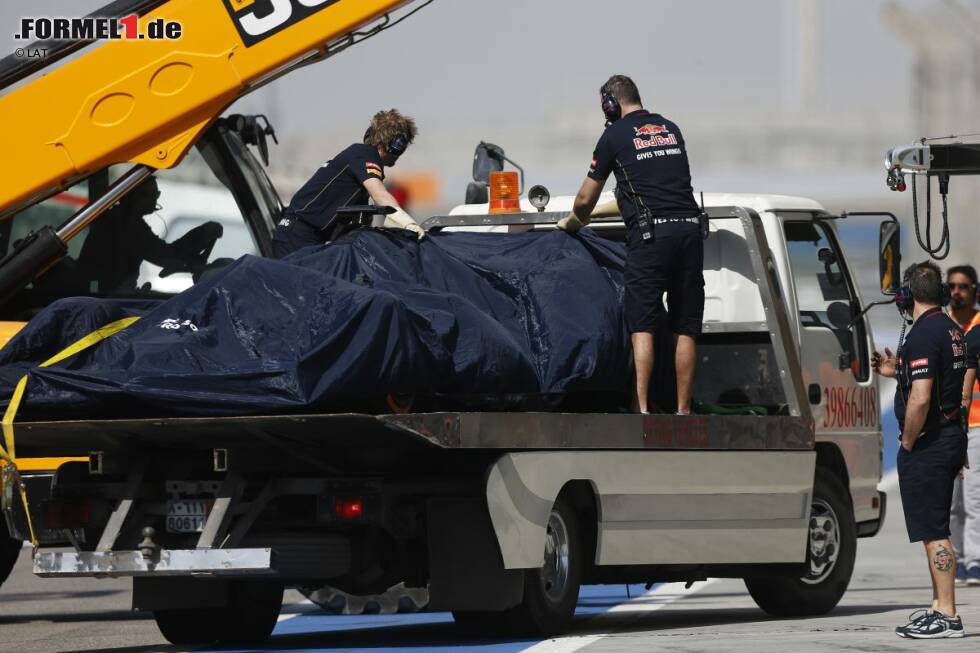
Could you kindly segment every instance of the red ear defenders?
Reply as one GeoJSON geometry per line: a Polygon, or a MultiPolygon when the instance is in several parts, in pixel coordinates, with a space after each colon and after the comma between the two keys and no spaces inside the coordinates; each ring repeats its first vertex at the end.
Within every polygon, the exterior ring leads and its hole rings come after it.
{"type": "Polygon", "coordinates": [[[607,126],[612,123],[618,120],[622,117],[622,111],[620,103],[612,94],[607,91],[603,90],[601,97],[601,107],[607,122],[607,126]]]}
{"type": "MultiPolygon", "coordinates": [[[[909,286],[902,286],[897,291],[895,295],[895,300],[896,306],[900,312],[911,314],[914,307],[914,300],[909,286]]],[[[951,295],[951,290],[948,283],[941,283],[941,302],[942,306],[946,306],[950,303],[951,295]]]]}
{"type": "Polygon", "coordinates": [[[914,300],[913,300],[910,288],[906,286],[902,286],[896,291],[895,298],[896,306],[900,313],[911,313],[914,307],[914,300]]]}

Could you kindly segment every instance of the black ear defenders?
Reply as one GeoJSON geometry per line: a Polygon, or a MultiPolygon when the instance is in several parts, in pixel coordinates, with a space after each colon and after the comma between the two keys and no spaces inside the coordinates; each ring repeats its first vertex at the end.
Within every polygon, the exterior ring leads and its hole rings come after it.
{"type": "Polygon", "coordinates": [[[408,144],[408,139],[403,135],[397,134],[390,139],[386,146],[387,151],[395,157],[399,157],[407,150],[408,144]]]}
{"type": "MultiPolygon", "coordinates": [[[[385,145],[387,152],[397,158],[401,156],[406,151],[409,144],[409,140],[404,134],[395,134],[385,145]]],[[[366,131],[363,139],[365,143],[372,138],[374,131],[370,126],[366,131]]]]}
{"type": "Polygon", "coordinates": [[[622,117],[622,109],[620,103],[612,94],[607,91],[603,90],[601,97],[601,107],[606,119],[606,126],[608,126],[622,117]]]}

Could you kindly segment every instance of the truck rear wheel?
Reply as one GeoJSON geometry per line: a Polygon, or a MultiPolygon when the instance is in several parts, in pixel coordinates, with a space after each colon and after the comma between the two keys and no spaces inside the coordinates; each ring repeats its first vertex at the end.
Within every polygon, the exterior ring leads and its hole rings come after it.
{"type": "Polygon", "coordinates": [[[821,615],[831,611],[838,603],[847,589],[853,570],[856,554],[856,529],[852,505],[847,489],[837,475],[823,467],[817,467],[808,533],[807,574],[801,578],[780,578],[746,579],[745,584],[758,606],[771,615],[780,617],[821,615]]]}
{"type": "Polygon", "coordinates": [[[504,612],[473,612],[453,611],[454,619],[462,628],[487,632],[511,632],[545,637],[565,632],[573,619],[581,581],[584,550],[577,514],[567,502],[559,497],[552,509],[547,526],[544,563],[541,569],[525,569],[523,599],[520,604],[504,612]]]}
{"type": "Polygon", "coordinates": [[[6,581],[14,567],[23,544],[21,540],[15,539],[0,533],[0,586],[6,581]]]}
{"type": "Polygon", "coordinates": [[[229,589],[230,599],[229,605],[219,608],[176,609],[158,610],[153,613],[159,629],[167,640],[176,645],[209,644],[258,644],[267,640],[275,626],[281,609],[283,596],[283,585],[277,582],[263,581],[241,581],[232,583],[229,589]]]}

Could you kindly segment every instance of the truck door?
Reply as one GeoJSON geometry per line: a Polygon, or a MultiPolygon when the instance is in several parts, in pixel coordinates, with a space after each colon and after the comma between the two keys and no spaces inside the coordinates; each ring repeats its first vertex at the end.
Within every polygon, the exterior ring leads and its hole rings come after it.
{"type": "Polygon", "coordinates": [[[279,196],[263,168],[246,143],[257,146],[263,157],[268,156],[264,133],[249,133],[243,119],[255,117],[232,116],[220,119],[209,129],[197,144],[197,148],[216,177],[233,195],[260,255],[272,256],[272,233],[283,212],[283,206],[279,196]]]}
{"type": "Polygon", "coordinates": [[[880,477],[880,414],[878,390],[870,371],[870,340],[864,321],[860,320],[852,328],[849,324],[860,309],[860,301],[834,230],[825,222],[810,216],[784,215],[784,229],[799,313],[803,372],[819,441],[829,441],[837,445],[847,463],[857,522],[875,519],[878,513],[876,485],[880,477]]]}

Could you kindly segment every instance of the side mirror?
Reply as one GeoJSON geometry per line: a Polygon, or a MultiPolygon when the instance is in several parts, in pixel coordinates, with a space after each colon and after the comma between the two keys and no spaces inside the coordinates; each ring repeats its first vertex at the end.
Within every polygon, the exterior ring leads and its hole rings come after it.
{"type": "Polygon", "coordinates": [[[900,227],[897,221],[888,220],[881,222],[879,236],[879,275],[881,292],[886,295],[895,295],[899,288],[901,276],[900,269],[901,263],[900,240],[900,227]]]}
{"type": "Polygon", "coordinates": [[[489,201],[489,191],[486,183],[476,182],[468,182],[465,195],[465,204],[487,204],[489,201]]]}
{"type": "Polygon", "coordinates": [[[505,159],[504,150],[498,146],[481,141],[477,147],[474,154],[473,171],[473,178],[475,182],[481,182],[489,185],[490,173],[503,171],[505,159]]]}
{"type": "Polygon", "coordinates": [[[850,328],[854,317],[852,308],[848,303],[841,301],[834,301],[827,306],[826,312],[828,321],[833,328],[841,330],[850,328]]]}
{"type": "Polygon", "coordinates": [[[262,161],[265,166],[269,166],[269,147],[267,141],[267,135],[271,137],[278,146],[278,141],[274,129],[265,114],[249,115],[235,114],[229,117],[234,130],[238,132],[243,142],[247,145],[257,146],[262,161]]]}

